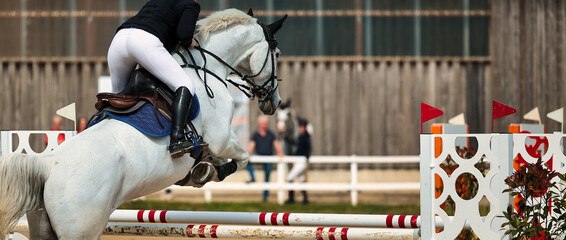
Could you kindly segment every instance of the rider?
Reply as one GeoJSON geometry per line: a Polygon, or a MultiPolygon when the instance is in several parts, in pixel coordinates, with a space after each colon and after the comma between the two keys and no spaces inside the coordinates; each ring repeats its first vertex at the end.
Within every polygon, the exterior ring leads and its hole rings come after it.
{"type": "Polygon", "coordinates": [[[112,93],[118,93],[125,88],[130,76],[137,64],[141,65],[176,93],[172,105],[172,125],[169,149],[172,158],[179,158],[185,153],[189,153],[194,146],[193,142],[187,139],[184,133],[187,117],[195,91],[195,85],[175,60],[170,54],[177,44],[190,48],[194,47],[196,42],[193,37],[201,6],[194,0],[149,0],[136,15],[122,24],[117,30],[108,51],[108,62],[112,85],[112,93]]]}

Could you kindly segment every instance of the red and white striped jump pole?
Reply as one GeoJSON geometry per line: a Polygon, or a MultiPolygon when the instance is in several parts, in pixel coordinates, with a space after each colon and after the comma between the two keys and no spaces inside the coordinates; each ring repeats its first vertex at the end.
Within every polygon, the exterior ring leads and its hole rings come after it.
{"type": "MultiPolygon", "coordinates": [[[[205,238],[248,239],[303,239],[326,240],[341,240],[398,239],[405,240],[420,239],[420,229],[397,229],[363,228],[329,227],[302,227],[280,226],[252,226],[222,225],[198,225],[176,224],[148,223],[120,223],[110,222],[104,230],[103,235],[137,236],[170,237],[205,238]]],[[[29,228],[26,221],[19,221],[12,232],[28,232],[29,228]]]]}
{"type": "MultiPolygon", "coordinates": [[[[352,227],[389,228],[420,228],[421,224],[421,217],[417,215],[381,215],[359,214],[330,214],[308,213],[277,213],[255,212],[226,212],[204,211],[182,211],[138,210],[115,210],[110,217],[110,222],[128,222],[151,223],[187,223],[210,224],[251,225],[297,226],[352,227]]],[[[443,228],[444,225],[440,217],[437,217],[436,224],[438,228],[443,228]]],[[[469,228],[469,223],[466,227],[469,228]]]]}
{"type": "Polygon", "coordinates": [[[242,212],[226,212],[204,211],[182,211],[138,210],[115,210],[110,217],[110,222],[129,222],[152,223],[188,223],[211,224],[254,225],[300,226],[323,226],[362,227],[385,228],[420,228],[420,216],[414,215],[380,215],[358,214],[337,214],[291,213],[242,212]]]}
{"type": "Polygon", "coordinates": [[[238,226],[216,225],[194,225],[172,224],[151,224],[129,223],[109,223],[105,229],[104,234],[109,235],[124,235],[145,236],[168,237],[207,238],[248,239],[303,239],[326,240],[350,240],[383,239],[420,239],[420,229],[387,229],[365,228],[345,228],[301,227],[259,226],[238,226]]]}

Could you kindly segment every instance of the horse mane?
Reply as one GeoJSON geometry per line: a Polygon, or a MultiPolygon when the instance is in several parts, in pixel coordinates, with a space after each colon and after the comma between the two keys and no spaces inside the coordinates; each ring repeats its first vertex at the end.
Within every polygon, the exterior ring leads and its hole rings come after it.
{"type": "Polygon", "coordinates": [[[197,32],[195,36],[200,42],[204,42],[208,38],[209,33],[220,30],[225,29],[233,25],[238,24],[248,24],[257,23],[257,19],[256,19],[237,9],[232,8],[227,10],[218,11],[213,13],[207,17],[198,21],[197,24],[197,32]]]}

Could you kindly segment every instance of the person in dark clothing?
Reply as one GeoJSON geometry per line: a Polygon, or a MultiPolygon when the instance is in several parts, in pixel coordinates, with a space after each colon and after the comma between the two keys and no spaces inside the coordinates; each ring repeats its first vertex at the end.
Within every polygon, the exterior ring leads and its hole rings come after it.
{"type": "MultiPolygon", "coordinates": [[[[297,143],[297,149],[294,155],[306,157],[307,161],[305,162],[297,162],[293,164],[293,167],[290,171],[287,177],[287,181],[291,183],[298,178],[299,182],[304,183],[306,182],[306,174],[308,167],[308,160],[310,156],[312,151],[312,147],[310,135],[307,129],[308,121],[303,118],[299,118],[298,122],[299,128],[299,135],[297,143]]],[[[290,189],[288,199],[285,203],[295,203],[294,195],[294,191],[290,189]]],[[[303,203],[306,204],[308,203],[308,198],[307,193],[304,189],[302,192],[303,198],[303,203]]]]}
{"type": "Polygon", "coordinates": [[[139,64],[168,86],[175,94],[172,109],[173,114],[172,121],[171,138],[169,148],[172,157],[176,158],[190,152],[194,146],[193,142],[187,139],[184,133],[187,117],[195,91],[195,85],[171,55],[170,52],[179,44],[190,49],[196,45],[193,37],[201,6],[194,0],[149,0],[137,14],[119,26],[108,51],[108,62],[112,85],[112,93],[120,93],[125,87],[133,70],[139,64]]]}
{"type": "MultiPolygon", "coordinates": [[[[268,128],[268,118],[264,116],[258,117],[258,127],[257,131],[253,134],[250,140],[248,147],[248,152],[250,155],[250,160],[247,166],[251,178],[250,182],[255,182],[254,170],[252,164],[250,164],[252,161],[252,154],[268,156],[273,154],[274,148],[279,158],[284,156],[282,148],[280,143],[277,139],[274,133],[271,132],[268,128]]],[[[270,178],[270,174],[273,167],[273,163],[263,163],[263,167],[265,175],[265,182],[269,182],[270,178]]],[[[263,201],[267,201],[268,195],[269,194],[267,190],[264,190],[263,195],[263,201]]]]}

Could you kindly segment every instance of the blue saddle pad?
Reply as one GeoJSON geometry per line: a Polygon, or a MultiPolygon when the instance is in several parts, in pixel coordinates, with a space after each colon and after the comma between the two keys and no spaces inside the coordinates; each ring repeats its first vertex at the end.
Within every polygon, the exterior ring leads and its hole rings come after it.
{"type": "MultiPolygon", "coordinates": [[[[94,125],[108,116],[126,123],[143,133],[153,137],[162,137],[170,134],[172,124],[163,116],[158,111],[157,118],[153,108],[153,106],[149,103],[147,103],[136,111],[130,114],[120,114],[108,112],[103,110],[98,117],[91,122],[88,127],[94,125]]],[[[192,102],[191,109],[190,108],[188,119],[192,121],[199,115],[200,109],[200,105],[198,99],[195,94],[192,102]]]]}

